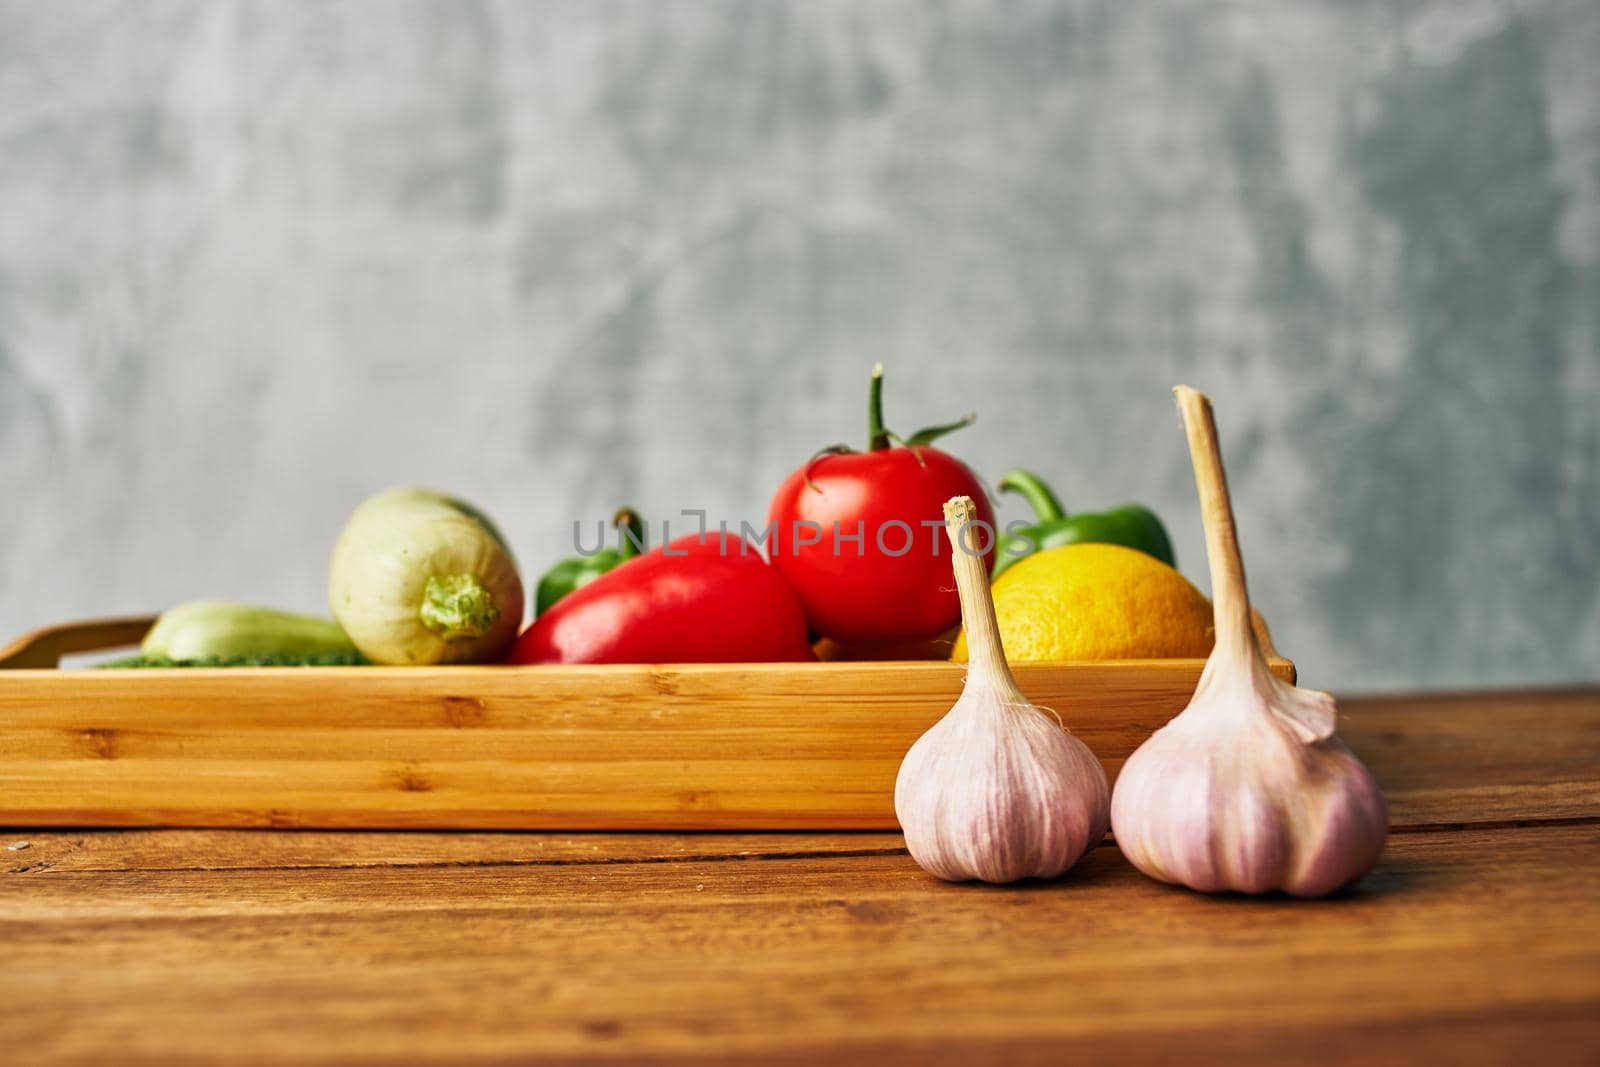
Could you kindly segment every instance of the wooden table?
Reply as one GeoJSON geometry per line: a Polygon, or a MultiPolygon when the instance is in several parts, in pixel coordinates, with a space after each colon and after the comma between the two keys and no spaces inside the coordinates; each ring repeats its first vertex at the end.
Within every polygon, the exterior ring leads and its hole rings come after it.
{"type": "Polygon", "coordinates": [[[1059,882],[1004,888],[943,885],[919,872],[894,834],[630,835],[6,830],[0,850],[0,1060],[18,1064],[663,1062],[1029,1064],[1098,1059],[1233,1063],[1600,1062],[1600,690],[1345,701],[1341,732],[1385,785],[1396,825],[1382,865],[1355,889],[1328,901],[1205,897],[1145,880],[1107,842],[1059,882]]]}

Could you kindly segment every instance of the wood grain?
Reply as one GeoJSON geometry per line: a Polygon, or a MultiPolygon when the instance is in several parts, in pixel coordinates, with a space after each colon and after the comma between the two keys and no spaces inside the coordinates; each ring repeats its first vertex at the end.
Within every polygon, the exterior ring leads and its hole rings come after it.
{"type": "Polygon", "coordinates": [[[825,859],[844,856],[904,853],[902,836],[897,832],[808,833],[804,832],[726,833],[591,833],[569,834],[493,832],[455,833],[399,831],[137,830],[46,830],[15,828],[0,831],[0,873],[50,869],[57,872],[420,867],[548,865],[623,862],[673,862],[760,858],[825,859]],[[28,847],[9,853],[4,846],[23,841],[28,847]]]}
{"type": "MultiPolygon", "coordinates": [[[[1390,803],[1393,833],[1461,826],[1600,820],[1600,689],[1355,697],[1341,701],[1341,734],[1378,778],[1390,803]]],[[[0,870],[51,868],[61,871],[414,866],[473,866],[767,857],[788,858],[883,854],[903,849],[898,832],[693,834],[623,833],[516,834],[501,833],[321,832],[223,834],[143,830],[117,833],[17,829],[12,837],[29,842],[27,850],[0,854],[0,870]]]]}
{"type": "MultiPolygon", "coordinates": [[[[268,869],[250,865],[263,834],[202,831],[186,834],[187,867],[38,867],[0,877],[0,913],[8,966],[0,974],[0,1041],[45,1063],[100,1063],[111,1049],[122,1063],[497,1063],[523,1060],[1010,1063],[1089,1056],[1239,1063],[1353,1061],[1379,1052],[1416,1061],[1499,1062],[1537,1031],[1542,1062],[1583,1062],[1600,1047],[1600,825],[1416,833],[1395,838],[1381,867],[1351,894],[1324,902],[1204,897],[1144,880],[1110,846],[1098,848],[1061,883],[1004,888],[943,885],[923,875],[902,853],[670,859],[673,848],[705,853],[704,837],[662,836],[659,856],[416,867],[268,869]]],[[[143,835],[104,834],[101,855],[143,835]]]]}
{"type": "Polygon", "coordinates": [[[1399,827],[1600,816],[1600,689],[1578,689],[1396,697],[1371,696],[1341,700],[1340,734],[1370,768],[1391,802],[1392,821],[1399,827]]]}
{"type": "MultiPolygon", "coordinates": [[[[723,665],[66,671],[17,670],[0,673],[0,823],[19,825],[122,825],[500,829],[893,829],[892,784],[904,751],[957,699],[965,670],[955,664],[899,662],[723,665]]],[[[1199,659],[1017,665],[1017,681],[1032,701],[1055,710],[1114,772],[1133,748],[1186,704],[1203,665],[1199,659]]],[[[1274,669],[1292,677],[1293,664],[1279,660],[1274,669]]]]}
{"type": "MultiPolygon", "coordinates": [[[[893,828],[890,793],[900,754],[959,687],[959,669],[938,664],[834,665],[787,668],[453,668],[438,672],[373,672],[357,686],[347,671],[272,671],[273,695],[238,687],[234,672],[155,672],[180,684],[177,697],[165,680],[125,700],[127,672],[77,673],[88,685],[64,705],[41,704],[11,682],[61,672],[12,672],[0,678],[0,822],[16,825],[193,825],[452,828],[893,828]],[[811,714],[796,722],[773,709],[766,697],[797,703],[808,690],[790,671],[820,671],[839,692],[811,702],[811,714]],[[839,695],[854,686],[873,694],[856,700],[839,695]]],[[[1341,735],[1370,766],[1386,792],[1396,828],[1571,818],[1600,809],[1600,694],[1590,691],[1342,700],[1341,735]]],[[[1055,706],[1116,774],[1124,755],[1167,718],[1178,678],[1131,668],[1149,687],[1130,691],[1118,665],[1020,665],[1016,673],[1034,700],[1055,706]],[[1083,693],[1095,687],[1124,686],[1123,702],[1087,706],[1083,693]]]]}
{"type": "MultiPolygon", "coordinates": [[[[1394,833],[1442,827],[1600,819],[1600,690],[1575,690],[1353,698],[1342,702],[1343,735],[1378,777],[1390,803],[1394,833]]],[[[269,868],[490,865],[740,857],[824,857],[899,851],[899,833],[727,833],[665,836],[651,833],[585,833],[551,834],[366,832],[247,833],[220,837],[200,832],[134,831],[114,834],[16,829],[13,836],[30,846],[14,854],[0,853],[0,870],[47,867],[62,871],[211,869],[234,866],[269,868]]]]}
{"type": "Polygon", "coordinates": [[[941,885],[914,868],[894,833],[606,834],[13,830],[0,834],[1,1049],[26,1064],[376,1064],[645,1063],[1036,1064],[1083,1061],[1244,1064],[1510,1063],[1594,1064],[1600,1052],[1600,807],[1582,785],[1592,774],[1600,694],[1592,691],[1346,700],[1347,733],[1391,793],[1435,824],[1393,836],[1379,868],[1352,891],[1327,901],[1204,897],[1144,880],[1106,843],[1059,882],[1006,888],[941,885]],[[1529,824],[1463,828],[1460,814],[1529,824]]]}

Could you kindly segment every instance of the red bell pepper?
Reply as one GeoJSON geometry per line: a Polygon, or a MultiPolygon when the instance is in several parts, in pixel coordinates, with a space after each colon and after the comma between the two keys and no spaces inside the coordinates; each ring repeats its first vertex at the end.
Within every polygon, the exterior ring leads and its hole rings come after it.
{"type": "Polygon", "coordinates": [[[626,562],[561,598],[521,634],[511,651],[510,662],[520,664],[808,661],[815,658],[809,643],[804,610],[797,595],[755,547],[735,536],[710,532],[685,536],[626,562]]]}

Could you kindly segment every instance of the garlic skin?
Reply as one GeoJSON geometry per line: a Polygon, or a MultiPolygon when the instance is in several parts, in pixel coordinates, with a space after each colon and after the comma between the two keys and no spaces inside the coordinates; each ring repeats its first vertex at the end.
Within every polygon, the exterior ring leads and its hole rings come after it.
{"type": "Polygon", "coordinates": [[[1230,891],[1253,894],[1277,890],[1304,897],[1323,896],[1363,876],[1378,862],[1387,832],[1387,808],[1381,792],[1367,769],[1334,735],[1337,708],[1330,694],[1297,688],[1271,673],[1254,631],[1238,543],[1209,400],[1190,388],[1175,389],[1187,428],[1201,500],[1214,595],[1217,640],[1188,707],[1143,744],[1124,764],[1115,787],[1110,817],[1118,847],[1136,868],[1154,878],[1207,892],[1230,891]]]}
{"type": "Polygon", "coordinates": [[[969,666],[963,693],[951,710],[909,749],[896,780],[895,807],[911,857],[926,871],[948,881],[980,880],[993,883],[1058,877],[1104,836],[1109,824],[1110,792],[1103,768],[1087,747],[1063,728],[1055,714],[1029,704],[1016,685],[1003,656],[982,558],[960,547],[977,510],[970,497],[958,497],[945,504],[947,527],[954,547],[953,561],[969,642],[969,666]]]}

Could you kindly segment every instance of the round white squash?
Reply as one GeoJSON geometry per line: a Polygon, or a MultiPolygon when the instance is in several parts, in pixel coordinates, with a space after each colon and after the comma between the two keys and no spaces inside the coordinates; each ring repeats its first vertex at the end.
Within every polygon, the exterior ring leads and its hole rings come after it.
{"type": "Polygon", "coordinates": [[[513,558],[495,526],[477,509],[444,495],[421,489],[396,489],[377,494],[361,504],[350,517],[335,546],[330,569],[329,603],[334,617],[365,657],[377,664],[418,665],[498,661],[521,628],[525,595],[513,558]]]}

